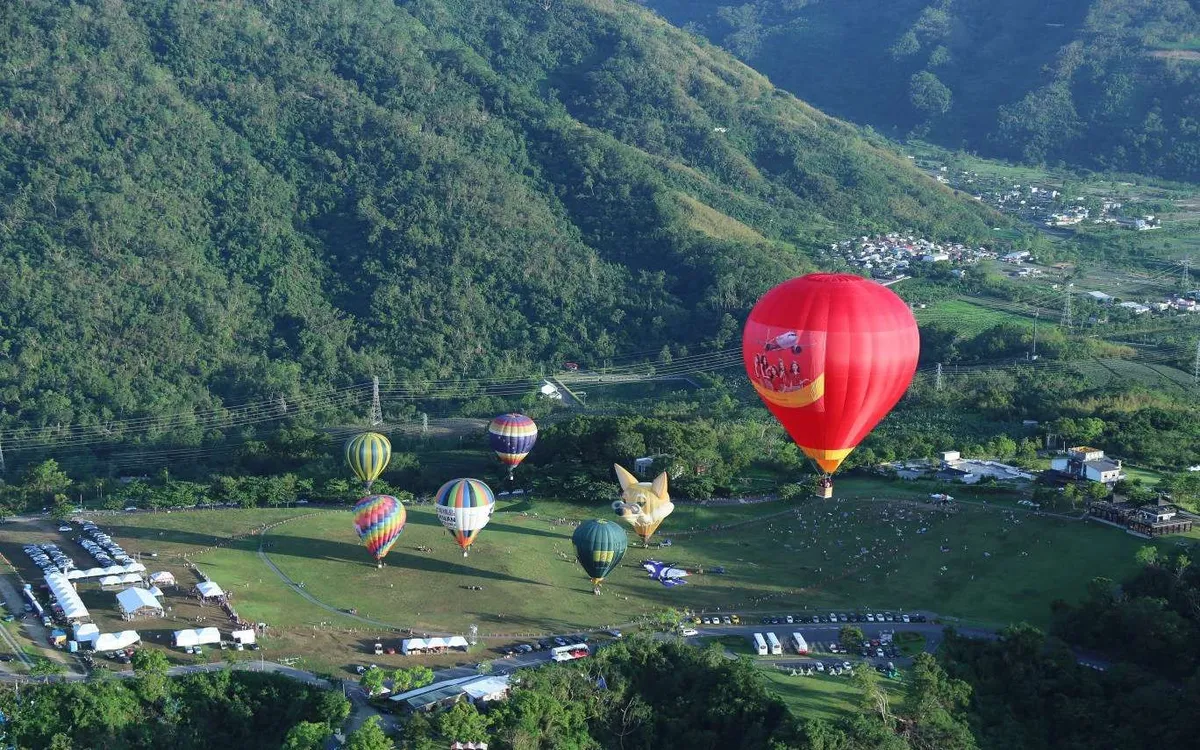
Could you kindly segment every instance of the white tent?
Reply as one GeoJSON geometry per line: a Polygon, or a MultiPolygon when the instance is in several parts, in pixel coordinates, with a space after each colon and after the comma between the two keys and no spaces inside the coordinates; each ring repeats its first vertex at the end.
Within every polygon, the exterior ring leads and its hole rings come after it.
{"type": "Polygon", "coordinates": [[[224,596],[224,592],[219,585],[211,581],[204,581],[196,585],[196,591],[204,598],[218,598],[224,596]]]}
{"type": "Polygon", "coordinates": [[[89,623],[75,626],[74,633],[74,640],[81,643],[89,643],[94,641],[99,637],[100,633],[98,626],[94,624],[89,623]]]}
{"type": "Polygon", "coordinates": [[[125,565],[114,565],[106,567],[96,567],[85,569],[79,569],[70,571],[67,575],[68,579],[73,580],[104,577],[109,576],[119,576],[127,574],[145,572],[146,568],[140,563],[135,562],[125,565]]]}
{"type": "Polygon", "coordinates": [[[186,647],[207,644],[219,643],[221,639],[219,631],[216,627],[206,627],[208,628],[174,631],[174,645],[178,647],[186,647]]]}
{"type": "Polygon", "coordinates": [[[156,586],[152,586],[149,590],[150,594],[155,597],[163,597],[164,593],[156,586]]]}
{"type": "Polygon", "coordinates": [[[102,587],[130,584],[142,584],[142,577],[136,573],[129,573],[127,574],[106,576],[100,579],[99,584],[102,587]]]}
{"type": "Polygon", "coordinates": [[[106,576],[100,579],[99,584],[102,587],[116,586],[121,584],[121,577],[114,575],[106,576]]]}
{"type": "Polygon", "coordinates": [[[231,632],[231,637],[234,642],[246,644],[251,644],[256,642],[255,630],[251,629],[246,629],[242,630],[236,630],[231,632]]]}
{"type": "Polygon", "coordinates": [[[132,562],[122,566],[120,566],[125,573],[143,573],[146,571],[146,567],[142,563],[136,562],[132,562]]]}
{"type": "Polygon", "coordinates": [[[139,641],[141,636],[135,631],[129,630],[116,633],[111,633],[99,634],[94,641],[94,648],[98,651],[111,651],[123,649],[139,641]]]}
{"type": "Polygon", "coordinates": [[[134,587],[123,590],[117,596],[118,604],[123,614],[127,617],[140,613],[147,614],[144,610],[151,610],[157,614],[162,614],[162,605],[147,589],[134,587]]]}
{"type": "Polygon", "coordinates": [[[61,573],[51,573],[46,576],[47,584],[52,594],[64,611],[64,616],[69,620],[77,620],[89,618],[89,612],[82,602],[69,579],[61,573]]]}
{"type": "Polygon", "coordinates": [[[161,571],[159,572],[150,573],[149,580],[152,584],[159,585],[176,585],[176,580],[173,574],[167,571],[161,571]]]}
{"type": "Polygon", "coordinates": [[[469,645],[464,637],[457,636],[447,638],[439,637],[406,639],[402,641],[401,650],[403,654],[417,653],[434,650],[460,649],[464,651],[468,650],[469,645]]]}

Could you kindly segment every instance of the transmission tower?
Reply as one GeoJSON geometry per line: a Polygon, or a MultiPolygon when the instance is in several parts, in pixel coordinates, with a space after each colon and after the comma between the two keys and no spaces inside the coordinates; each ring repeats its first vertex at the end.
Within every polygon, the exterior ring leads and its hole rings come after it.
{"type": "Polygon", "coordinates": [[[5,465],[2,443],[0,443],[0,473],[4,473],[6,468],[5,465]]]}
{"type": "Polygon", "coordinates": [[[1073,284],[1068,284],[1065,289],[1064,304],[1062,316],[1062,324],[1067,330],[1072,330],[1072,311],[1071,300],[1073,284]]]}
{"type": "Polygon", "coordinates": [[[280,394],[279,401],[279,408],[281,413],[286,415],[288,408],[284,396],[280,394]]]}
{"type": "Polygon", "coordinates": [[[370,425],[374,427],[383,424],[379,387],[379,381],[378,377],[373,377],[372,388],[372,403],[369,418],[370,425]]]}
{"type": "Polygon", "coordinates": [[[1030,356],[1030,360],[1034,362],[1037,358],[1037,348],[1038,323],[1040,316],[1040,311],[1035,311],[1035,320],[1033,326],[1033,332],[1032,347],[1030,356]]]}
{"type": "Polygon", "coordinates": [[[935,391],[942,391],[943,381],[943,372],[942,365],[939,361],[936,366],[935,383],[935,391]]]}
{"type": "MultiPolygon", "coordinates": [[[[1200,384],[1200,340],[1197,340],[1196,353],[1193,366],[1193,378],[1194,384],[1200,384]]],[[[3,471],[3,459],[2,448],[0,448],[0,471],[3,471]]]]}
{"type": "Polygon", "coordinates": [[[422,435],[427,434],[428,430],[429,422],[427,413],[422,412],[421,416],[422,426],[422,435]]]}
{"type": "Polygon", "coordinates": [[[1190,278],[1190,257],[1185,257],[1182,262],[1182,279],[1183,291],[1187,291],[1191,283],[1190,278]]]}

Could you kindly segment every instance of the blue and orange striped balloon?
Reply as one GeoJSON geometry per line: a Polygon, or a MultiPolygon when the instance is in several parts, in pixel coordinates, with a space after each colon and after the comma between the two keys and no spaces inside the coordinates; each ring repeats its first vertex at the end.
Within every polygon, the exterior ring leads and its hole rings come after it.
{"type": "Polygon", "coordinates": [[[438,491],[436,497],[437,513],[440,521],[463,550],[466,557],[468,548],[488,522],[495,505],[495,500],[492,490],[483,482],[477,479],[459,478],[445,483],[438,491]]]}
{"type": "Polygon", "coordinates": [[[517,413],[511,413],[498,416],[489,425],[489,441],[491,447],[502,463],[509,467],[509,477],[511,480],[513,471],[531,451],[537,441],[538,428],[530,417],[517,413]]]}
{"type": "Polygon", "coordinates": [[[406,510],[398,499],[389,495],[371,495],[361,499],[354,507],[354,525],[359,537],[372,555],[381,562],[397,540],[406,522],[406,510]]]}

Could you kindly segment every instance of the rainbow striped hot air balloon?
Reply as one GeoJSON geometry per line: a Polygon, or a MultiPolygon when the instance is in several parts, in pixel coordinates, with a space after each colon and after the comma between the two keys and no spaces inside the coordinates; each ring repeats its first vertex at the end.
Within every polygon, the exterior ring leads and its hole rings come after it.
{"type": "Polygon", "coordinates": [[[508,467],[508,479],[512,480],[514,470],[530,452],[536,443],[538,428],[530,417],[517,413],[511,413],[498,416],[489,425],[489,440],[491,447],[502,463],[508,467]]]}
{"type": "Polygon", "coordinates": [[[437,491],[436,500],[438,518],[463,550],[463,557],[467,556],[469,547],[488,522],[496,504],[492,490],[483,482],[477,479],[459,478],[446,483],[437,491]]]}
{"type": "Polygon", "coordinates": [[[628,540],[624,529],[614,522],[601,519],[587,520],[577,528],[571,538],[576,551],[577,559],[589,576],[593,585],[593,593],[599,596],[601,583],[607,575],[619,565],[627,549],[628,540]]]}
{"type": "Polygon", "coordinates": [[[375,479],[379,477],[386,468],[391,457],[391,444],[384,435],[372,432],[358,434],[347,441],[345,448],[346,460],[352,470],[359,479],[364,482],[368,490],[375,479]]]}
{"type": "Polygon", "coordinates": [[[398,538],[406,522],[406,510],[398,499],[389,495],[371,495],[361,499],[354,507],[354,526],[359,537],[378,562],[378,567],[382,567],[382,561],[398,538]]]}

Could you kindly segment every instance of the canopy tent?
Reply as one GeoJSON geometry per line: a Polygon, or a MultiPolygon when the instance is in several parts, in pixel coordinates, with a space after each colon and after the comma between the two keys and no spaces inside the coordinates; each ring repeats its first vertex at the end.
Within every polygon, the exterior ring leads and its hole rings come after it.
{"type": "Polygon", "coordinates": [[[129,584],[142,584],[142,577],[136,573],[127,573],[129,574],[107,576],[100,579],[99,586],[104,587],[115,586],[129,584]]]}
{"type": "Polygon", "coordinates": [[[221,639],[219,631],[216,627],[209,627],[198,629],[174,631],[174,645],[177,647],[187,647],[199,645],[219,643],[221,639]]]}
{"type": "Polygon", "coordinates": [[[99,637],[100,633],[98,626],[94,624],[89,623],[75,626],[74,631],[74,640],[81,643],[90,643],[94,641],[99,637]]]}
{"type": "Polygon", "coordinates": [[[439,637],[406,639],[402,641],[401,650],[403,654],[416,653],[427,651],[441,651],[458,648],[464,651],[469,650],[469,645],[464,637],[457,636],[447,638],[439,637]]]}
{"type": "Polygon", "coordinates": [[[152,586],[148,589],[150,594],[155,597],[163,597],[164,593],[156,586],[152,586]]]}
{"type": "Polygon", "coordinates": [[[71,582],[63,573],[51,573],[46,576],[46,582],[52,594],[63,610],[65,618],[69,620],[80,620],[89,618],[89,612],[80,599],[71,582]]]}
{"type": "Polygon", "coordinates": [[[137,631],[129,630],[116,633],[111,633],[99,634],[94,641],[94,648],[98,651],[113,651],[126,648],[141,640],[137,631]]]}
{"type": "Polygon", "coordinates": [[[137,614],[162,614],[163,609],[161,603],[147,590],[143,588],[132,587],[120,592],[117,596],[118,603],[123,615],[127,618],[137,614]]]}
{"type": "Polygon", "coordinates": [[[231,632],[231,637],[234,642],[248,645],[256,642],[255,630],[251,629],[245,629],[243,630],[236,630],[231,632]]]}
{"type": "Polygon", "coordinates": [[[65,576],[71,580],[76,580],[92,578],[97,578],[109,576],[118,576],[133,573],[143,573],[146,569],[144,565],[138,562],[135,562],[124,565],[115,565],[104,567],[96,567],[85,569],[78,569],[70,571],[65,576]]]}
{"type": "Polygon", "coordinates": [[[159,572],[150,573],[149,579],[150,583],[157,585],[176,585],[176,580],[173,574],[167,571],[161,571],[159,572]]]}
{"type": "Polygon", "coordinates": [[[201,597],[206,599],[211,598],[219,598],[224,596],[224,592],[219,585],[211,581],[205,581],[198,584],[195,588],[201,597]]]}

